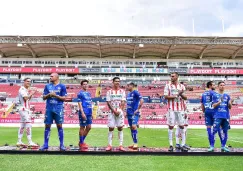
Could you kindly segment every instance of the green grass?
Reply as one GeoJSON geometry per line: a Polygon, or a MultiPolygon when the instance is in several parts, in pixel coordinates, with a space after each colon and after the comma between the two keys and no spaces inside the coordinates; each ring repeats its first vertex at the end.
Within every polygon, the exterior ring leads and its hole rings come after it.
{"type": "MultiPolygon", "coordinates": [[[[140,170],[195,170],[242,170],[242,165],[243,157],[188,157],[166,156],[80,156],[62,156],[34,155],[0,155],[0,170],[22,170],[26,171],[31,170],[47,170],[51,171],[58,170],[97,170],[102,171],[117,170],[115,171],[123,170],[127,171],[131,170],[135,171],[140,170]]],[[[139,146],[144,145],[148,147],[168,147],[167,129],[147,129],[139,128],[139,146]]],[[[207,147],[208,145],[207,137],[205,129],[189,129],[187,136],[187,143],[194,147],[207,147]]],[[[86,140],[87,143],[92,146],[107,146],[107,129],[101,128],[97,129],[92,129],[86,140]]],[[[0,147],[6,143],[14,146],[17,141],[17,128],[0,128],[0,147]]],[[[229,139],[228,143],[234,147],[243,147],[243,129],[232,129],[229,133],[229,139]]],[[[65,145],[69,145],[72,144],[77,145],[78,141],[78,128],[65,128],[65,145]]],[[[33,128],[33,141],[42,144],[43,142],[43,134],[44,128],[33,128]]],[[[50,145],[54,146],[58,146],[59,143],[56,128],[53,127],[50,140],[50,145]]],[[[129,129],[124,129],[124,146],[130,145],[132,142],[129,129]]],[[[118,146],[118,140],[117,131],[115,131],[113,141],[114,146],[118,146]]],[[[220,148],[220,145],[217,138],[216,146],[220,148]]],[[[25,135],[23,141],[27,143],[26,137],[25,135]]]]}

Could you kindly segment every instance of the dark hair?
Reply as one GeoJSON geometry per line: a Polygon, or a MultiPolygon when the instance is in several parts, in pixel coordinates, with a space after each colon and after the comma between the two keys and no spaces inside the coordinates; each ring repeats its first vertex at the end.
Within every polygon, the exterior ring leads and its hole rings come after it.
{"type": "Polygon", "coordinates": [[[31,78],[28,77],[23,80],[24,81],[25,81],[31,78]]]}
{"type": "Polygon", "coordinates": [[[80,84],[83,85],[83,83],[86,83],[84,82],[89,83],[89,81],[87,80],[82,80],[80,84]]]}
{"type": "Polygon", "coordinates": [[[218,84],[219,85],[222,83],[226,84],[225,83],[224,81],[219,81],[218,84]]]}
{"type": "Polygon", "coordinates": [[[178,72],[172,72],[169,74],[173,75],[171,74],[177,74],[175,75],[179,76],[178,72]]]}
{"type": "Polygon", "coordinates": [[[120,79],[119,77],[114,77],[113,80],[113,82],[117,79],[121,80],[120,79]]]}
{"type": "Polygon", "coordinates": [[[208,89],[211,85],[212,87],[213,81],[209,81],[209,83],[208,81],[206,85],[207,87],[208,89]]]}
{"type": "Polygon", "coordinates": [[[127,85],[132,85],[134,88],[136,86],[135,83],[131,82],[128,82],[127,85]]]}

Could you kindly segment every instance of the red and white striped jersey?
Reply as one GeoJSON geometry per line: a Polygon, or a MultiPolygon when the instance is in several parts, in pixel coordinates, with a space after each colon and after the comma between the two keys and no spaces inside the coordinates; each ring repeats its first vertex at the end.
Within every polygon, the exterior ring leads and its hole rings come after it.
{"type": "Polygon", "coordinates": [[[106,101],[110,101],[113,108],[113,109],[117,110],[121,108],[121,103],[122,101],[126,101],[126,95],[125,90],[121,89],[115,90],[111,89],[107,91],[106,100],[106,101]]]}
{"type": "Polygon", "coordinates": [[[27,89],[23,86],[21,86],[21,88],[19,90],[18,96],[20,104],[20,110],[29,110],[30,109],[29,100],[25,101],[24,98],[24,97],[29,96],[28,89],[27,89]]]}
{"type": "MultiPolygon", "coordinates": [[[[179,96],[178,98],[172,99],[168,99],[168,109],[174,111],[185,111],[186,109],[186,104],[184,100],[179,96]]],[[[169,83],[168,85],[167,83],[164,89],[164,95],[167,96],[165,95],[172,96],[177,96],[179,92],[183,90],[184,91],[186,90],[184,85],[183,84],[179,84],[175,85],[176,84],[169,83]]]]}

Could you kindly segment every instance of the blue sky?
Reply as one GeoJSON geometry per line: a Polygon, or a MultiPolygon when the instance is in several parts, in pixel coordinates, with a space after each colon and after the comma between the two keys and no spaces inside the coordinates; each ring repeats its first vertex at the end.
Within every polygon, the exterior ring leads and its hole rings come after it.
{"type": "Polygon", "coordinates": [[[2,0],[0,13],[1,17],[0,30],[0,35],[90,35],[124,35],[133,36],[137,35],[152,36],[193,36],[192,21],[194,18],[194,28],[196,36],[243,36],[243,0],[40,0],[2,0]],[[225,28],[224,33],[222,30],[222,20],[223,18],[225,28]]]}

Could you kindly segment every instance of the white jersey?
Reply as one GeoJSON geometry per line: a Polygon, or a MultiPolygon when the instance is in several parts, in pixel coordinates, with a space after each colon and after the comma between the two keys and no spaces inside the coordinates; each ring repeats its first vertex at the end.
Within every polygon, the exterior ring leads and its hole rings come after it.
{"type": "Polygon", "coordinates": [[[106,101],[110,101],[113,108],[113,109],[117,111],[117,110],[121,109],[121,102],[126,100],[126,95],[124,90],[122,89],[115,90],[111,89],[112,90],[108,90],[107,93],[106,97],[106,101]]]}
{"type": "Polygon", "coordinates": [[[28,89],[27,89],[23,86],[21,86],[21,88],[19,90],[18,96],[20,104],[20,110],[29,110],[30,109],[29,100],[25,101],[24,98],[24,97],[29,96],[28,89]]]}
{"type": "MultiPolygon", "coordinates": [[[[168,102],[168,109],[174,111],[185,111],[186,109],[185,103],[183,99],[179,96],[178,98],[173,99],[169,99],[168,102]]],[[[168,85],[167,83],[164,89],[164,93],[165,97],[166,95],[170,96],[174,96],[178,95],[179,91],[184,91],[186,90],[184,85],[182,84],[177,84],[177,85],[169,83],[168,85]]]]}

